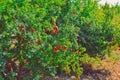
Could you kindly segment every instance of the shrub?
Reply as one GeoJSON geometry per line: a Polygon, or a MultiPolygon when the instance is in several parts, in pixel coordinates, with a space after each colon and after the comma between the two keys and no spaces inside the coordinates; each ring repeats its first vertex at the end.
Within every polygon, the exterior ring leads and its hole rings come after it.
{"type": "MultiPolygon", "coordinates": [[[[84,0],[54,0],[48,2],[48,0],[4,0],[0,2],[1,7],[0,8],[0,58],[2,61],[0,64],[2,64],[2,69],[0,72],[2,77],[2,73],[4,77],[5,78],[12,79],[16,79],[20,80],[23,79],[27,80],[32,79],[40,79],[40,77],[45,77],[46,75],[50,75],[54,76],[59,70],[62,72],[68,73],[73,72],[75,73],[77,77],[82,74],[83,68],[82,69],[82,64],[89,62],[89,63],[95,61],[95,59],[90,57],[89,55],[85,54],[85,52],[96,53],[101,53],[109,46],[111,42],[118,43],[119,39],[118,34],[119,36],[119,27],[115,28],[114,27],[114,26],[118,26],[119,22],[118,24],[113,24],[114,20],[115,14],[111,11],[112,9],[106,4],[105,6],[101,7],[98,5],[96,1],[90,0],[82,1],[84,0]],[[112,37],[114,36],[115,38],[112,37]]],[[[116,10],[117,12],[119,14],[119,10],[116,10]]]]}
{"type": "MultiPolygon", "coordinates": [[[[71,14],[71,10],[68,10],[69,7],[73,7],[70,1],[62,0],[49,1],[45,0],[34,0],[36,1],[30,0],[16,0],[12,1],[6,0],[0,2],[0,6],[1,4],[2,6],[0,9],[0,15],[1,13],[0,20],[0,40],[1,38],[0,43],[1,53],[5,58],[7,62],[5,66],[5,71],[3,71],[9,79],[13,79],[17,78],[18,80],[25,79],[30,79],[43,77],[46,75],[55,75],[58,68],[62,71],[70,73],[71,71],[76,73],[77,77],[78,76],[82,74],[82,64],[90,60],[85,58],[89,56],[85,54],[82,54],[85,52],[85,48],[81,46],[81,41],[78,34],[80,28],[74,25],[69,22],[70,21],[69,14],[71,14]]],[[[77,13],[72,10],[72,17],[78,17],[74,15],[77,13]]]]}
{"type": "MultiPolygon", "coordinates": [[[[79,35],[80,36],[82,45],[86,48],[87,52],[87,53],[91,53],[91,55],[96,55],[96,53],[100,55],[103,55],[107,53],[105,52],[104,54],[104,50],[106,50],[109,46],[109,45],[117,43],[119,39],[118,37],[119,35],[119,31],[118,27],[115,27],[115,25],[113,25],[112,21],[115,17],[115,15],[118,17],[118,15],[115,14],[118,14],[120,13],[118,11],[119,7],[111,7],[107,4],[104,5],[106,6],[101,6],[95,1],[93,2],[92,0],[82,1],[82,2],[78,0],[75,1],[75,2],[70,5],[71,6],[73,7],[69,8],[69,11],[72,11],[73,8],[76,14],[75,16],[72,16],[72,14],[69,15],[71,15],[70,18],[71,16],[69,23],[72,25],[74,25],[80,28],[79,35]],[[116,13],[113,12],[117,11],[116,12],[116,13]],[[113,37],[114,35],[114,39],[113,37]]],[[[115,24],[117,23],[113,23],[115,24]]]]}

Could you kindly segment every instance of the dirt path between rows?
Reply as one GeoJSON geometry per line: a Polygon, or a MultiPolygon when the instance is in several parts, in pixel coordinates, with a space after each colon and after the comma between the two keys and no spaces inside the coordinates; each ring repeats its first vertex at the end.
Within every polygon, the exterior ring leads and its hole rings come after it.
{"type": "Polygon", "coordinates": [[[103,59],[101,63],[101,67],[96,69],[97,70],[94,70],[88,73],[89,74],[85,73],[82,75],[80,80],[120,80],[120,47],[118,47],[112,52],[111,56],[112,54],[112,59],[109,57],[105,57],[105,59],[103,59]]]}
{"type": "Polygon", "coordinates": [[[119,59],[118,61],[114,62],[107,58],[104,60],[102,62],[103,67],[107,70],[109,70],[110,74],[110,76],[105,79],[108,80],[120,80],[120,57],[119,58],[120,52],[120,47],[118,47],[114,52],[113,50],[113,54],[119,54],[117,56],[119,59]]]}

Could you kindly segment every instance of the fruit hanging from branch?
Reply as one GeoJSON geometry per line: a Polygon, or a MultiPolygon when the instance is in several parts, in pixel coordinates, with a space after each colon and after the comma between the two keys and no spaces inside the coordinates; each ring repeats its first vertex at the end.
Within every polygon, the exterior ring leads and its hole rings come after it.
{"type": "Polygon", "coordinates": [[[54,26],[53,29],[55,34],[58,34],[58,26],[54,26]]]}

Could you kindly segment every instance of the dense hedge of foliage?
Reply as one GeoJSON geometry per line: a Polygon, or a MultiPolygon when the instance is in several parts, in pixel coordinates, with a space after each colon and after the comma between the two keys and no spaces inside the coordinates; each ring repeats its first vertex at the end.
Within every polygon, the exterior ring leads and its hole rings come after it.
{"type": "Polygon", "coordinates": [[[16,78],[19,80],[28,80],[32,79],[39,80],[40,77],[43,77],[47,75],[51,75],[53,76],[59,71],[67,73],[74,72],[77,76],[81,75],[83,70],[82,65],[82,64],[95,61],[96,60],[92,58],[87,55],[86,52],[89,53],[95,54],[96,53],[102,54],[104,50],[113,45],[116,44],[120,45],[120,22],[119,24],[120,16],[120,6],[117,5],[113,7],[111,7],[107,4],[104,6],[99,6],[97,2],[92,0],[51,0],[52,1],[44,0],[2,0],[0,3],[1,7],[0,8],[0,61],[0,68],[1,68],[0,72],[1,78],[6,78],[11,80],[15,80],[16,78]]]}

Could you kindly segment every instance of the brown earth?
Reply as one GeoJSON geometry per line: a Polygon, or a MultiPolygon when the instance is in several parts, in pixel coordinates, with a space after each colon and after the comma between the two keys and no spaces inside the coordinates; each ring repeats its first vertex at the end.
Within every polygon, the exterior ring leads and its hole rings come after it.
{"type": "Polygon", "coordinates": [[[82,74],[84,75],[82,75],[80,80],[120,80],[120,47],[117,47],[116,50],[112,51],[109,58],[107,55],[101,62],[101,66],[100,67],[95,69],[96,70],[91,70],[91,73],[90,71],[85,73],[82,74]]]}
{"type": "Polygon", "coordinates": [[[111,61],[109,58],[106,58],[106,59],[102,61],[102,66],[107,70],[109,70],[110,74],[106,79],[107,80],[120,80],[120,47],[117,47],[117,49],[111,53],[116,54],[116,57],[113,59],[117,58],[118,60],[114,62],[115,61],[111,61]]]}

